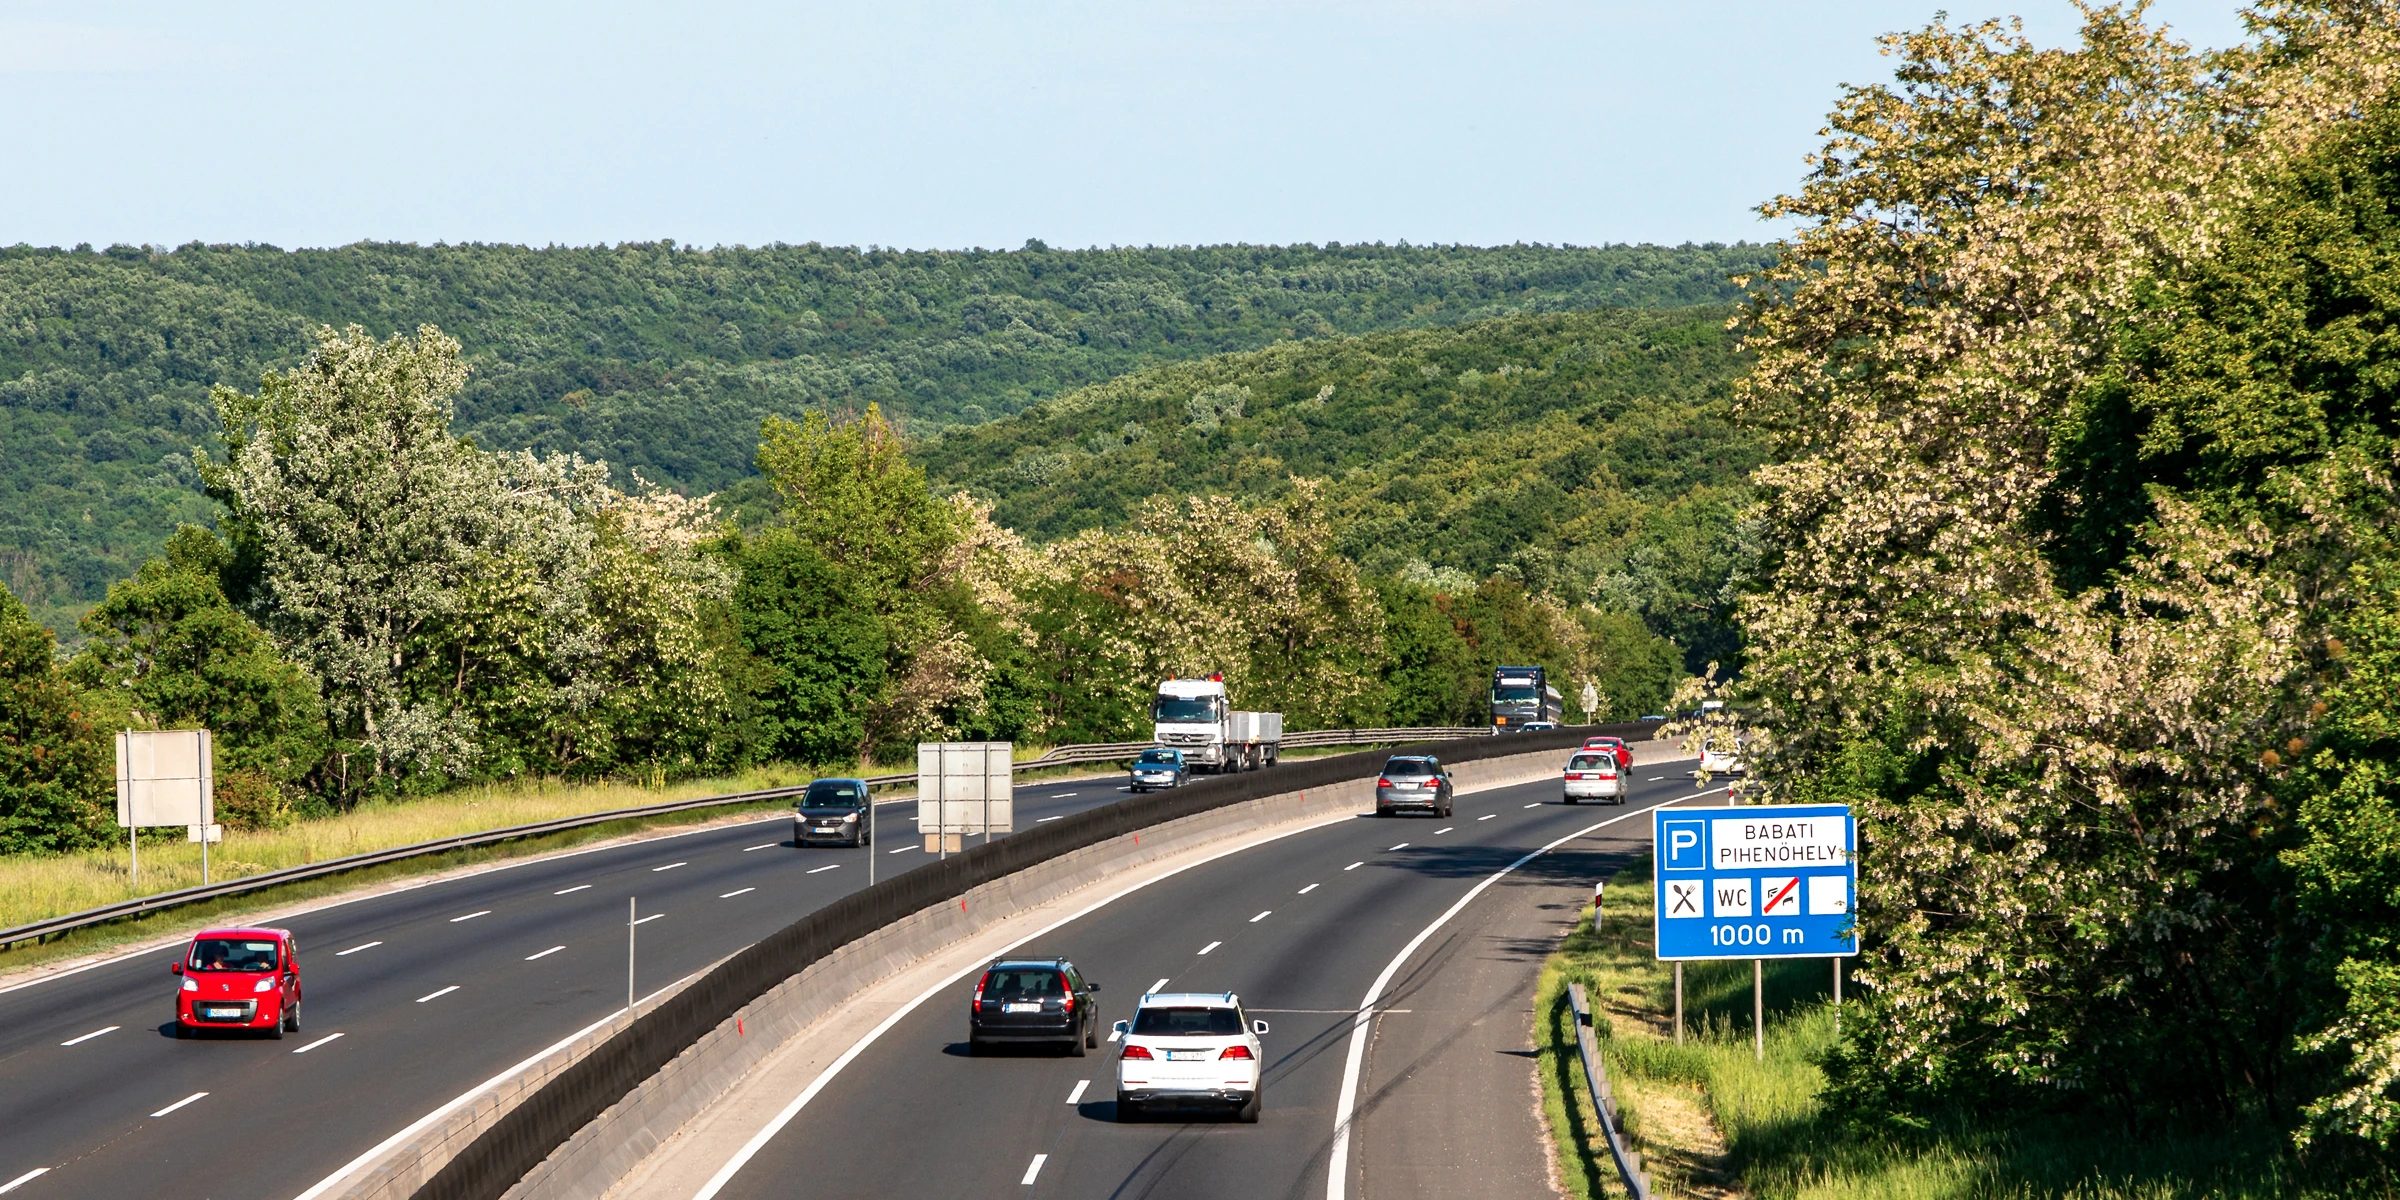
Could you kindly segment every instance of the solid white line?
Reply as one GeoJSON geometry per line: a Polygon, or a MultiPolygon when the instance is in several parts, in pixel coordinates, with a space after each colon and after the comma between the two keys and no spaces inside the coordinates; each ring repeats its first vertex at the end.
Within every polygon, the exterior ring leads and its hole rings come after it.
{"type": "Polygon", "coordinates": [[[336,956],[346,956],[352,954],[384,944],[381,940],[373,941],[341,951],[336,952],[336,956]]]}
{"type": "Polygon", "coordinates": [[[562,951],[566,947],[558,945],[525,957],[525,961],[534,961],[562,951]]]}
{"type": "Polygon", "coordinates": [[[594,885],[585,884],[583,885],[578,885],[556,891],[555,890],[554,895],[564,895],[589,889],[594,885]]]}
{"type": "Polygon", "coordinates": [[[731,898],[757,890],[754,886],[740,889],[727,893],[721,894],[719,898],[731,898]]]}
{"type": "Polygon", "coordinates": [[[1297,894],[1304,895],[1318,888],[1320,884],[1313,883],[1299,890],[1297,894]]]}
{"type": "Polygon", "coordinates": [[[1390,851],[1395,851],[1407,848],[1412,844],[1408,842],[1403,842],[1389,848],[1390,851]]]}
{"type": "Polygon", "coordinates": [[[636,926],[658,919],[666,914],[660,913],[641,918],[631,923],[636,926]]]}
{"type": "Polygon", "coordinates": [[[83,1042],[88,1041],[119,1029],[122,1026],[112,1025],[76,1037],[60,1043],[61,1046],[73,1046],[83,1042]]]}
{"type": "Polygon", "coordinates": [[[1476,819],[1479,821],[1495,819],[1498,814],[1487,814],[1476,819]]]}
{"type": "Polygon", "coordinates": [[[450,919],[450,923],[457,923],[469,920],[485,915],[490,915],[492,910],[479,910],[479,911],[452,918],[450,919]]]}
{"type": "Polygon", "coordinates": [[[36,1178],[47,1173],[50,1169],[45,1167],[34,1169],[4,1184],[0,1184],[0,1194],[7,1193],[36,1178]]]}
{"type": "Polygon", "coordinates": [[[1080,1080],[1073,1088],[1066,1100],[1066,1104],[1071,1106],[1078,1104],[1080,1100],[1090,1085],[1091,1080],[1080,1080]]]}
{"type": "Polygon", "coordinates": [[[773,842],[745,848],[740,852],[746,853],[761,849],[772,848],[783,844],[779,842],[773,842]]]}
{"type": "Polygon", "coordinates": [[[1222,945],[1222,941],[1213,941],[1200,949],[1196,954],[1205,955],[1222,945]]]}
{"type": "Polygon", "coordinates": [[[1020,1182],[1020,1186],[1031,1186],[1035,1181],[1037,1176],[1048,1156],[1045,1152],[1034,1155],[1028,1168],[1020,1182]]]}
{"type": "Polygon", "coordinates": [[[1271,910],[1265,910],[1250,919],[1249,923],[1256,923],[1264,919],[1271,914],[1271,910]]]}
{"type": "Polygon", "coordinates": [[[841,864],[836,863],[808,870],[804,873],[811,874],[820,873],[834,869],[838,869],[841,864]]]}
{"type": "Polygon", "coordinates": [[[345,1033],[337,1032],[326,1036],[294,1050],[293,1054],[300,1054],[305,1053],[345,1036],[345,1033]]]}
{"type": "Polygon", "coordinates": [[[1341,1087],[1337,1097],[1325,1200],[1347,1200],[1349,1154],[1357,1095],[1363,1072],[1363,1060],[1374,1017],[1374,1005],[1397,972],[1430,937],[1485,890],[1526,863],[1562,845],[1620,821],[1648,814],[1654,809],[1722,790],[1711,789],[1604,820],[1555,840],[1527,854],[1477,884],[1413,937],[1377,976],[1365,994],[1355,1015],[1341,1087]]]}
{"type": "Polygon", "coordinates": [[[1036,823],[1045,823],[1058,820],[1063,819],[1063,815],[1056,815],[1037,819],[1036,823]]]}
{"type": "Polygon", "coordinates": [[[1148,989],[1146,990],[1145,994],[1156,994],[1162,991],[1169,980],[1168,978],[1160,978],[1148,989]]]}
{"type": "Polygon", "coordinates": [[[210,1094],[206,1091],[195,1093],[150,1114],[154,1118],[165,1116],[210,1094]]]}
{"type": "Polygon", "coordinates": [[[689,864],[683,860],[677,862],[651,868],[653,873],[674,869],[689,864]]]}
{"type": "Polygon", "coordinates": [[[441,997],[461,989],[459,985],[451,985],[430,994],[419,998],[414,1002],[422,1004],[441,997]]]}
{"type": "Polygon", "coordinates": [[[1362,861],[1351,864],[1343,869],[1345,872],[1357,869],[1365,864],[1362,861]]]}

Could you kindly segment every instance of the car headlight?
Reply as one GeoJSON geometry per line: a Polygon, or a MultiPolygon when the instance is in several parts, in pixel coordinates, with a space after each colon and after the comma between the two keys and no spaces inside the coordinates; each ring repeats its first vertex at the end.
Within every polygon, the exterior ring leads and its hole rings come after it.
{"type": "Polygon", "coordinates": [[[279,983],[276,978],[270,977],[258,981],[253,988],[254,993],[267,993],[277,990],[279,983]]]}
{"type": "Polygon", "coordinates": [[[195,980],[187,976],[182,981],[181,986],[181,990],[189,992],[195,992],[200,991],[195,980]]]}
{"type": "Polygon", "coordinates": [[[859,819],[859,815],[854,812],[843,816],[843,823],[854,823],[859,819]]]}

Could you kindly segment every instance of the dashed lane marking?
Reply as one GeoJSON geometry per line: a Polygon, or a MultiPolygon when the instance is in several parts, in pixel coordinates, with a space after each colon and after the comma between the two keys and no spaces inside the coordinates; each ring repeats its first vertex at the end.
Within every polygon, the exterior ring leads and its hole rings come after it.
{"type": "Polygon", "coordinates": [[[685,860],[651,868],[653,873],[675,869],[688,864],[685,860]]]}
{"type": "Polygon", "coordinates": [[[769,842],[771,843],[762,844],[744,848],[741,852],[746,853],[761,849],[774,848],[783,844],[780,842],[769,842]]]}
{"type": "Polygon", "coordinates": [[[460,990],[460,985],[451,985],[419,998],[415,1002],[421,1004],[460,990]]]}
{"type": "Polygon", "coordinates": [[[903,846],[888,852],[891,854],[897,854],[909,852],[918,848],[914,846],[903,846]]]}
{"type": "Polygon", "coordinates": [[[841,864],[836,863],[811,869],[806,872],[808,874],[814,874],[839,868],[841,864]]]}
{"type": "Polygon", "coordinates": [[[345,956],[356,953],[382,945],[383,941],[377,940],[362,944],[336,953],[336,957],[345,956]]]}
{"type": "Polygon", "coordinates": [[[1078,1104],[1080,1100],[1090,1085],[1091,1080],[1081,1080],[1076,1083],[1066,1100],[1066,1104],[1072,1106],[1078,1104]]]}
{"type": "Polygon", "coordinates": [[[451,923],[459,923],[486,915],[490,915],[492,910],[481,910],[449,919],[451,923]]]}
{"type": "Polygon", "coordinates": [[[1359,861],[1351,864],[1343,869],[1345,872],[1357,869],[1365,865],[1363,861],[1359,861]]]}
{"type": "Polygon", "coordinates": [[[757,890],[753,887],[746,887],[727,893],[721,894],[719,898],[723,899],[736,897],[757,890]]]}
{"type": "Polygon", "coordinates": [[[666,914],[660,913],[643,917],[631,923],[636,926],[659,919],[666,914]]]}
{"type": "Polygon", "coordinates": [[[1037,819],[1036,823],[1045,823],[1058,820],[1063,819],[1063,815],[1056,815],[1037,819]]]}
{"type": "Polygon", "coordinates": [[[291,1053],[298,1054],[303,1054],[344,1037],[344,1033],[337,1032],[319,1039],[296,1049],[291,1053]]]}
{"type": "Polygon", "coordinates": [[[1169,981],[1169,978],[1160,978],[1148,989],[1145,994],[1156,994],[1162,991],[1169,981]]]}
{"type": "Polygon", "coordinates": [[[1536,803],[1524,805],[1523,808],[1528,810],[1540,807],[1540,803],[1536,801],[1536,803]]]}
{"type": "Polygon", "coordinates": [[[524,961],[534,961],[562,951],[565,947],[561,944],[527,956],[524,961]]]}
{"type": "Polygon", "coordinates": [[[45,1167],[31,1170],[4,1184],[0,1184],[0,1195],[13,1191],[24,1184],[47,1173],[50,1169],[45,1167]]]}
{"type": "Polygon", "coordinates": [[[1299,890],[1297,894],[1304,895],[1318,888],[1320,884],[1313,883],[1299,890]]]}
{"type": "Polygon", "coordinates": [[[1455,827],[1443,827],[1436,830],[1434,834],[1438,835],[1445,834],[1452,831],[1455,827]]]}
{"type": "Polygon", "coordinates": [[[553,895],[564,895],[589,889],[594,885],[585,884],[583,885],[578,885],[555,891],[553,895]]]}
{"type": "Polygon", "coordinates": [[[1408,842],[1403,842],[1389,848],[1390,851],[1396,851],[1407,848],[1412,844],[1408,842]]]}
{"type": "Polygon", "coordinates": [[[1222,945],[1222,941],[1213,941],[1200,949],[1196,954],[1205,955],[1222,945]]]}
{"type": "Polygon", "coordinates": [[[1487,814],[1477,818],[1478,821],[1482,821],[1496,819],[1498,814],[1487,814]]]}
{"type": "Polygon", "coordinates": [[[1034,1184],[1039,1173],[1048,1156],[1045,1152],[1033,1156],[1032,1160],[1020,1182],[1021,1186],[1030,1186],[1034,1184]]]}
{"type": "Polygon", "coordinates": [[[117,1030],[122,1027],[116,1025],[112,1025],[70,1039],[61,1043],[60,1046],[71,1046],[100,1037],[106,1034],[117,1030]]]}
{"type": "Polygon", "coordinates": [[[195,1093],[171,1104],[162,1109],[150,1114],[152,1118],[162,1117],[193,1103],[211,1093],[203,1092],[195,1093]]]}
{"type": "Polygon", "coordinates": [[[1264,910],[1250,919],[1249,923],[1256,923],[1264,919],[1271,914],[1271,910],[1264,910]]]}

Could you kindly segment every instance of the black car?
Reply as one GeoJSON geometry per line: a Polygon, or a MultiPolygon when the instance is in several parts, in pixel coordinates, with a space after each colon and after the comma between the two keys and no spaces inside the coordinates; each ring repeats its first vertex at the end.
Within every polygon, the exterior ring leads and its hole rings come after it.
{"type": "Polygon", "coordinates": [[[821,842],[853,846],[871,845],[870,793],[867,784],[859,778],[814,780],[794,807],[794,846],[803,847],[821,842]]]}
{"type": "Polygon", "coordinates": [[[1376,787],[1376,816],[1391,816],[1401,812],[1419,811],[1446,819],[1453,813],[1453,781],[1438,760],[1430,756],[1396,756],[1387,760],[1376,787]]]}
{"type": "Polygon", "coordinates": [[[968,1047],[971,1054],[999,1042],[1039,1042],[1063,1045],[1069,1055],[1080,1057],[1098,1046],[1098,1014],[1093,997],[1100,985],[1088,981],[1065,959],[995,960],[979,979],[971,1002],[968,1047]]]}

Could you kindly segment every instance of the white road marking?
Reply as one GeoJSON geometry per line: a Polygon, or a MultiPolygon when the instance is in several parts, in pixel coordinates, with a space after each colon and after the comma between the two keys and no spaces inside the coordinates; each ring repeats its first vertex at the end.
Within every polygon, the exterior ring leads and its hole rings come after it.
{"type": "Polygon", "coordinates": [[[1318,888],[1320,884],[1313,883],[1299,890],[1297,894],[1304,895],[1318,888]]]}
{"type": "Polygon", "coordinates": [[[1487,814],[1477,818],[1478,821],[1482,821],[1496,819],[1498,814],[1487,814]]]}
{"type": "Polygon", "coordinates": [[[1375,1002],[1408,959],[1444,925],[1491,885],[1544,853],[1617,822],[1648,814],[1656,808],[1692,799],[1723,789],[1708,789],[1601,821],[1569,834],[1524,855],[1496,873],[1479,882],[1413,937],[1384,968],[1367,990],[1354,1017],[1341,1087],[1337,1094],[1332,1143],[1330,1148],[1326,1200],[1348,1200],[1350,1146],[1366,1047],[1372,1028],[1375,1002]]]}
{"type": "Polygon", "coordinates": [[[1196,954],[1205,955],[1222,945],[1221,941],[1213,941],[1200,949],[1196,954]]]}
{"type": "Polygon", "coordinates": [[[1113,1043],[1117,1042],[1122,1034],[1113,1028],[1106,1041],[1113,1043]]]}
{"type": "Polygon", "coordinates": [[[210,1094],[206,1091],[195,1093],[150,1114],[153,1118],[165,1116],[210,1094]]]}
{"type": "Polygon", "coordinates": [[[1412,844],[1408,842],[1403,842],[1389,848],[1390,851],[1395,851],[1407,848],[1412,844]]]}
{"type": "Polygon", "coordinates": [[[1345,872],[1357,869],[1365,864],[1362,861],[1351,864],[1343,869],[1345,872]]]}
{"type": "Polygon", "coordinates": [[[1078,1104],[1080,1100],[1090,1085],[1091,1080],[1081,1080],[1073,1087],[1065,1103],[1071,1106],[1078,1104]]]}
{"type": "Polygon", "coordinates": [[[450,923],[457,923],[473,919],[485,915],[490,915],[492,910],[478,910],[480,911],[474,912],[450,919],[450,923]]]}
{"type": "Polygon", "coordinates": [[[122,1027],[116,1025],[112,1025],[73,1038],[59,1044],[63,1046],[73,1046],[83,1042],[91,1040],[117,1030],[122,1027]]]}
{"type": "Polygon", "coordinates": [[[1540,807],[1540,802],[1528,804],[1522,807],[1529,810],[1540,807]]]}
{"type": "Polygon", "coordinates": [[[660,913],[640,918],[632,923],[634,926],[659,919],[666,914],[660,913]]]}
{"type": "Polygon", "coordinates": [[[293,1054],[303,1054],[346,1036],[342,1033],[337,1032],[326,1036],[294,1050],[293,1054]]]}
{"type": "Polygon", "coordinates": [[[1162,991],[1169,981],[1169,978],[1160,978],[1148,989],[1146,990],[1145,994],[1156,994],[1162,991]]]}
{"type": "Polygon", "coordinates": [[[892,854],[907,853],[918,848],[914,846],[904,846],[888,852],[892,854]]]}
{"type": "Polygon", "coordinates": [[[1249,923],[1256,923],[1264,919],[1271,914],[1271,910],[1265,910],[1250,919],[1249,923]]]}
{"type": "Polygon", "coordinates": [[[1028,1168],[1020,1182],[1021,1186],[1032,1186],[1048,1156],[1045,1152],[1034,1155],[1028,1168]]]}
{"type": "Polygon", "coordinates": [[[430,994],[419,998],[414,1002],[422,1004],[441,997],[461,989],[459,985],[451,985],[430,994]]]}
{"type": "Polygon", "coordinates": [[[1072,798],[1078,796],[1080,793],[1056,793],[1051,798],[1072,798]]]}
{"type": "Polygon", "coordinates": [[[806,874],[813,874],[831,870],[838,869],[841,864],[836,863],[808,870],[806,874]]]}
{"type": "Polygon", "coordinates": [[[584,884],[562,889],[554,892],[554,895],[565,895],[591,888],[594,885],[584,884]]]}
{"type": "Polygon", "coordinates": [[[47,1173],[49,1168],[35,1168],[4,1184],[0,1184],[0,1195],[12,1191],[26,1183],[47,1173]]]}
{"type": "Polygon", "coordinates": [[[1663,781],[1666,777],[1649,777],[1648,781],[1663,781]]]}
{"type": "Polygon", "coordinates": [[[686,861],[677,862],[651,868],[653,873],[674,869],[688,864],[686,861]]]}
{"type": "Polygon", "coordinates": [[[727,893],[721,894],[719,898],[731,898],[757,890],[754,886],[740,889],[727,893]]]}
{"type": "Polygon", "coordinates": [[[566,947],[558,945],[525,957],[525,961],[534,961],[561,951],[566,947]]]}
{"type": "Polygon", "coordinates": [[[1452,831],[1454,827],[1443,827],[1435,831],[1435,835],[1445,834],[1452,831]]]}
{"type": "Polygon", "coordinates": [[[1063,815],[1056,815],[1037,819],[1036,823],[1045,823],[1058,820],[1063,819],[1063,815]]]}
{"type": "Polygon", "coordinates": [[[741,852],[746,853],[761,849],[772,848],[782,845],[781,841],[768,843],[745,848],[741,852]]]}
{"type": "Polygon", "coordinates": [[[384,944],[381,940],[377,940],[362,944],[342,951],[336,952],[336,956],[346,956],[352,954],[384,944]]]}

